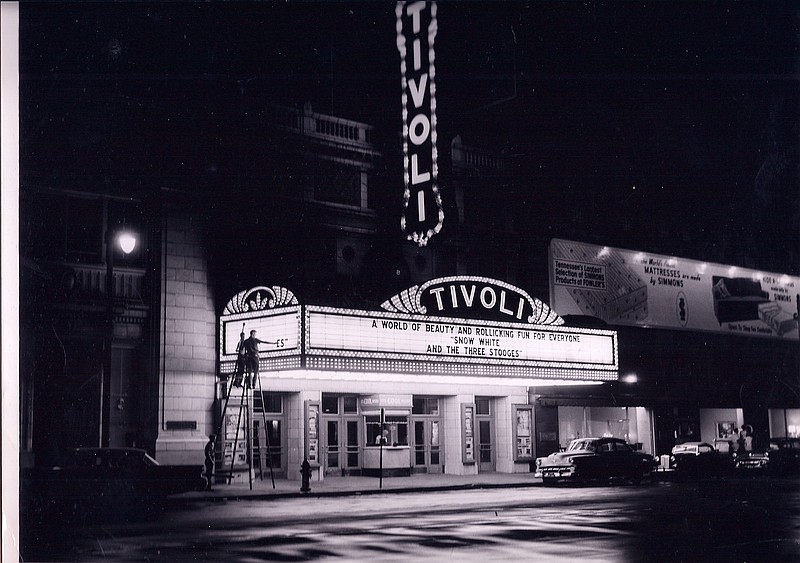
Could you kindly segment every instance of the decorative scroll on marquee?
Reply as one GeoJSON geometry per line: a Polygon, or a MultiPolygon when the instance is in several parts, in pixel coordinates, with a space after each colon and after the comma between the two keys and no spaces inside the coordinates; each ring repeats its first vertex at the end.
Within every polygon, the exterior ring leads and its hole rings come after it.
{"type": "Polygon", "coordinates": [[[524,320],[531,324],[557,326],[563,325],[565,321],[545,303],[521,289],[502,281],[483,277],[465,276],[435,278],[419,286],[413,286],[395,295],[381,304],[382,309],[392,312],[427,315],[429,310],[423,303],[423,298],[434,303],[440,308],[435,314],[440,315],[447,306],[454,309],[460,306],[473,310],[484,309],[494,309],[523,321],[523,311],[529,312],[524,320]],[[517,297],[518,301],[514,305],[507,297],[506,291],[517,297]]]}
{"type": "Polygon", "coordinates": [[[223,315],[228,315],[270,309],[291,305],[297,305],[298,301],[294,294],[288,289],[278,286],[267,287],[265,286],[259,286],[237,293],[228,303],[223,311],[223,315]]]}

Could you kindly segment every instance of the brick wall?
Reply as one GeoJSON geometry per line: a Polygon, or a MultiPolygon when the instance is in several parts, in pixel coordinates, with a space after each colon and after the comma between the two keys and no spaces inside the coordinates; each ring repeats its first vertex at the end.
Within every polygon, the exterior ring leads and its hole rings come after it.
{"type": "Polygon", "coordinates": [[[214,432],[213,407],[216,373],[216,315],[209,282],[205,247],[203,241],[203,226],[197,216],[187,212],[168,214],[164,227],[161,289],[162,287],[159,427],[156,445],[156,458],[163,464],[194,464],[203,462],[203,452],[208,434],[214,432]],[[168,424],[196,424],[196,428],[168,429],[168,424]]]}

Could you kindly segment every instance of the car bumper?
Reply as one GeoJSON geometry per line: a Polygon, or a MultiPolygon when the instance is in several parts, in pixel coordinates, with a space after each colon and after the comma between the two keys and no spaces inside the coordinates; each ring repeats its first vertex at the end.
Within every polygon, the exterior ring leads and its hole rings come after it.
{"type": "Polygon", "coordinates": [[[765,469],[767,466],[767,460],[744,460],[736,462],[736,468],[746,470],[765,469]]]}
{"type": "Polygon", "coordinates": [[[543,467],[538,470],[542,478],[546,479],[553,478],[570,478],[575,476],[576,472],[575,467],[567,466],[563,466],[559,467],[543,467]]]}

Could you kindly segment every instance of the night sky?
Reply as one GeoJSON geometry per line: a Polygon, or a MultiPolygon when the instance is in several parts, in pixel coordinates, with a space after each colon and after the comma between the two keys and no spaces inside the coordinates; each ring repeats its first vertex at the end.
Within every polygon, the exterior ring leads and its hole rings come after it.
{"type": "MultiPolygon", "coordinates": [[[[440,2],[436,43],[437,96],[440,139],[461,135],[465,142],[498,146],[511,161],[521,215],[544,236],[562,236],[583,229],[585,241],[799,275],[800,271],[800,209],[798,181],[799,38],[800,8],[795,2],[440,2]]],[[[22,185],[37,178],[50,158],[42,141],[60,134],[73,160],[62,164],[78,176],[93,162],[113,162],[118,174],[125,174],[124,163],[103,131],[125,116],[103,113],[105,94],[142,111],[170,112],[190,123],[265,103],[312,104],[314,110],[375,125],[390,139],[400,130],[400,77],[393,2],[240,3],[22,4],[20,12],[21,134],[22,185]],[[69,138],[69,131],[103,119],[112,123],[94,127],[97,139],[69,138]],[[92,161],[80,160],[91,142],[92,161]]],[[[227,139],[210,129],[191,154],[204,168],[227,166],[215,161],[227,139]]],[[[125,124],[132,134],[153,124],[125,124]]],[[[164,138],[165,152],[175,141],[164,138]]]]}

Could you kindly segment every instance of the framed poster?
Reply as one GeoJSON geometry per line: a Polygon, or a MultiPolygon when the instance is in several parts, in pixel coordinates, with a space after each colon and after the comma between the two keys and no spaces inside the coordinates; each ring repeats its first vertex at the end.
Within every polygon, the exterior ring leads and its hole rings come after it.
{"type": "Polygon", "coordinates": [[[514,453],[514,461],[523,461],[525,462],[534,460],[532,446],[533,426],[533,411],[531,405],[514,405],[513,409],[514,415],[513,425],[514,453]]]}
{"type": "Polygon", "coordinates": [[[735,440],[739,437],[736,431],[736,423],[733,421],[718,421],[716,424],[717,439],[726,440],[735,440]]]}
{"type": "Polygon", "coordinates": [[[320,462],[319,459],[319,420],[320,406],[319,402],[313,401],[305,401],[305,442],[306,446],[305,457],[311,467],[318,467],[320,462]]]}
{"type": "Polygon", "coordinates": [[[465,403],[461,405],[462,423],[462,461],[466,464],[472,464],[476,462],[475,447],[474,425],[475,405],[471,403],[469,404],[465,403]]]}

